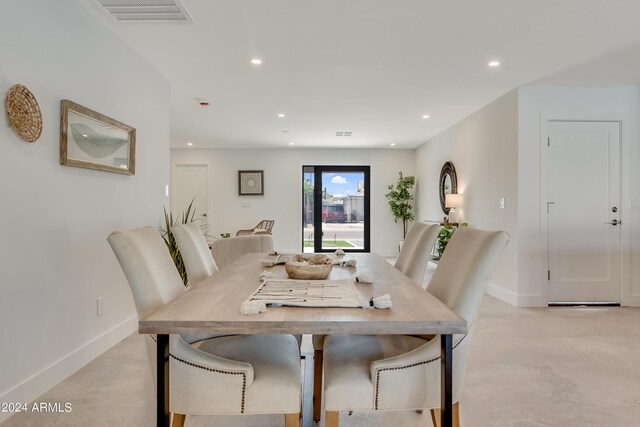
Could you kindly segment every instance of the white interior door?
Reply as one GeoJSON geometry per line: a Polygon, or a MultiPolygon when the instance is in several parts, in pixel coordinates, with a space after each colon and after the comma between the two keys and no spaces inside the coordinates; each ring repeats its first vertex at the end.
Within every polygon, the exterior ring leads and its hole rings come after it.
{"type": "Polygon", "coordinates": [[[207,189],[208,173],[207,165],[195,164],[176,164],[173,171],[172,180],[171,203],[171,208],[174,218],[181,215],[187,208],[190,202],[194,199],[193,206],[195,208],[196,218],[203,221],[203,224],[208,227],[209,223],[208,218],[207,189]]]}
{"type": "Polygon", "coordinates": [[[620,147],[619,122],[577,122],[560,121],[549,123],[548,160],[548,210],[548,230],[549,302],[620,302],[621,292],[621,264],[620,225],[615,225],[620,219],[620,147]]]}

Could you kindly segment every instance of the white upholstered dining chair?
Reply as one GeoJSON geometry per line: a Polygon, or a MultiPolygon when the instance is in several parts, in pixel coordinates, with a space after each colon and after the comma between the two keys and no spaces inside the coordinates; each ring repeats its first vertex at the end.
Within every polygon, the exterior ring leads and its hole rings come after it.
{"type": "MultiPolygon", "coordinates": [[[[220,414],[285,414],[286,427],[299,427],[300,393],[300,364],[299,349],[293,335],[277,335],[227,336],[191,343],[178,335],[170,335],[170,410],[173,414],[173,426],[183,426],[187,414],[199,415],[220,414]]],[[[187,292],[161,237],[153,227],[111,233],[108,239],[129,283],[139,318],[143,317],[187,292]]],[[[156,347],[155,336],[145,335],[155,380],[156,347]]]]}
{"type": "MultiPolygon", "coordinates": [[[[395,263],[395,267],[421,286],[424,276],[430,254],[434,246],[435,240],[439,231],[439,225],[428,225],[421,223],[414,223],[408,232],[398,258],[395,263]]],[[[323,367],[323,350],[325,335],[313,335],[314,359],[314,380],[313,403],[313,418],[316,422],[320,421],[321,415],[322,384],[323,376],[322,365],[323,367]]]]}
{"type": "Polygon", "coordinates": [[[188,280],[192,286],[211,276],[219,270],[206,241],[205,237],[196,222],[185,223],[172,226],[172,232],[182,256],[187,273],[188,280]]]}
{"type": "Polygon", "coordinates": [[[408,232],[403,245],[394,266],[421,286],[423,280],[429,258],[432,251],[440,228],[438,224],[429,225],[417,222],[412,225],[408,232]]]}
{"type": "MultiPolygon", "coordinates": [[[[337,427],[339,411],[348,411],[431,409],[432,419],[439,419],[440,395],[440,335],[430,340],[418,337],[397,335],[363,336],[330,335],[326,338],[324,346],[325,427],[337,427]]],[[[490,277],[508,239],[508,233],[459,228],[451,239],[428,286],[427,290],[468,321],[468,334],[453,336],[453,379],[454,425],[459,425],[459,402],[462,390],[468,351],[479,307],[490,277]]]]}

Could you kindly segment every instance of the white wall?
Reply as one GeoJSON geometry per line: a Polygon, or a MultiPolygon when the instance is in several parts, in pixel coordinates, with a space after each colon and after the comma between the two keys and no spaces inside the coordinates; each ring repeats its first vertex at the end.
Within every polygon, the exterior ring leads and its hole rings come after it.
{"type": "Polygon", "coordinates": [[[384,256],[397,256],[397,245],[402,236],[402,225],[394,222],[384,194],[388,191],[386,186],[397,182],[399,170],[406,175],[414,175],[414,150],[372,149],[297,149],[171,149],[172,171],[176,164],[207,164],[209,172],[209,192],[208,196],[210,232],[214,237],[226,231],[233,235],[238,229],[250,228],[262,219],[275,219],[273,233],[276,249],[299,251],[301,244],[301,177],[303,165],[371,165],[371,251],[384,256]],[[237,170],[264,170],[265,196],[239,197],[237,187],[237,170]],[[243,203],[249,203],[250,207],[243,207],[243,203]]]}
{"type": "MultiPolygon", "coordinates": [[[[14,83],[24,84],[35,94],[43,114],[44,130],[39,140],[32,144],[22,142],[4,118],[0,119],[0,157],[3,161],[0,170],[0,237],[0,384],[0,402],[30,401],[137,328],[135,309],[123,274],[105,239],[111,231],[159,223],[165,202],[164,187],[169,181],[169,85],[155,70],[121,42],[79,2],[70,0],[5,2],[0,18],[0,94],[4,95],[14,83]],[[59,165],[59,129],[60,101],[64,97],[137,128],[136,176],[127,176],[59,165]],[[104,316],[97,317],[95,300],[104,297],[104,316]]],[[[0,421],[8,415],[0,413],[0,421]]]]}
{"type": "Polygon", "coordinates": [[[459,220],[466,221],[474,228],[493,230],[506,230],[512,237],[490,282],[489,293],[511,303],[516,304],[517,287],[518,209],[517,183],[518,179],[518,119],[517,115],[518,95],[515,90],[504,95],[425,143],[417,149],[416,166],[418,185],[418,220],[441,220],[444,215],[440,206],[438,188],[440,171],[445,161],[452,161],[457,171],[458,192],[464,196],[463,206],[455,212],[459,220]],[[498,209],[498,198],[505,198],[505,210],[498,209]]]}
{"type": "Polygon", "coordinates": [[[640,145],[638,141],[638,122],[640,110],[640,88],[570,88],[548,87],[524,87],[519,89],[519,177],[518,181],[519,207],[518,211],[520,244],[519,251],[519,306],[542,306],[547,304],[546,283],[546,264],[541,237],[542,225],[540,196],[541,141],[541,132],[545,132],[545,118],[584,120],[617,120],[622,122],[622,204],[621,208],[623,252],[623,304],[640,306],[640,145]]]}

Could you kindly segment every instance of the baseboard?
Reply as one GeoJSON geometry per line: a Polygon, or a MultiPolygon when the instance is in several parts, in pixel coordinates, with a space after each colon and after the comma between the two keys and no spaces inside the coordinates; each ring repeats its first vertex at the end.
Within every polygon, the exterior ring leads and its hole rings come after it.
{"type": "Polygon", "coordinates": [[[635,307],[640,307],[640,295],[636,294],[633,294],[629,296],[627,302],[626,300],[624,306],[635,307]]]}
{"type": "MultiPolygon", "coordinates": [[[[52,387],[59,383],[132,333],[137,330],[138,325],[137,316],[134,315],[88,342],[10,389],[0,396],[0,402],[32,402],[52,387]]],[[[0,423],[13,414],[0,412],[0,423]]]]}
{"type": "Polygon", "coordinates": [[[546,307],[548,306],[546,301],[543,302],[540,295],[539,294],[535,295],[517,295],[517,307],[546,307]]]}
{"type": "Polygon", "coordinates": [[[516,293],[495,285],[489,282],[487,290],[487,294],[505,302],[514,306],[517,306],[518,301],[518,297],[516,293]]]}

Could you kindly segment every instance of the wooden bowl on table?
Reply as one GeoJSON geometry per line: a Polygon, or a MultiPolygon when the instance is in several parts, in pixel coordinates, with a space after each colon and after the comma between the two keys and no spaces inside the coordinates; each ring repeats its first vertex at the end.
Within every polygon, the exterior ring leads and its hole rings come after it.
{"type": "Polygon", "coordinates": [[[313,280],[321,280],[326,278],[330,273],[333,267],[331,261],[328,256],[321,254],[301,254],[293,256],[289,261],[285,262],[285,269],[290,278],[294,279],[313,280]]]}

